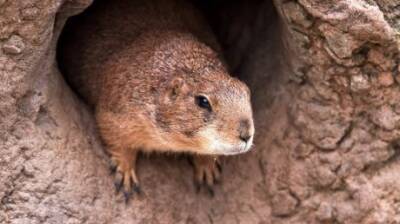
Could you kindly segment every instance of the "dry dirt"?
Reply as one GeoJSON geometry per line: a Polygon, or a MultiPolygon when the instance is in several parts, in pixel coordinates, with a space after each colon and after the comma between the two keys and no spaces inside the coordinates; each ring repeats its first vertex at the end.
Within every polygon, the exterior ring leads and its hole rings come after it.
{"type": "Polygon", "coordinates": [[[400,102],[400,2],[396,0],[312,0],[236,1],[207,6],[207,14],[224,49],[233,73],[248,83],[252,90],[257,132],[254,150],[245,155],[226,158],[224,162],[224,183],[216,189],[216,195],[213,199],[206,194],[196,194],[192,182],[192,169],[183,156],[152,155],[139,160],[139,174],[145,194],[125,206],[122,196],[115,194],[106,156],[95,128],[91,112],[67,85],[59,71],[55,57],[57,40],[67,18],[84,10],[92,2],[88,0],[0,0],[0,223],[261,223],[349,223],[400,223],[400,102]]]}

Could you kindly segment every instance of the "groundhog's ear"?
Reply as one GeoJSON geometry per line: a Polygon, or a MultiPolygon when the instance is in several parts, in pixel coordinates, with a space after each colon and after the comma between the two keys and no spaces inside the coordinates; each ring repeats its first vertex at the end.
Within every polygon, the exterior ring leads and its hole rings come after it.
{"type": "Polygon", "coordinates": [[[174,100],[180,95],[183,95],[187,93],[189,89],[186,83],[183,79],[179,77],[174,77],[170,82],[168,87],[167,94],[169,99],[174,100]]]}

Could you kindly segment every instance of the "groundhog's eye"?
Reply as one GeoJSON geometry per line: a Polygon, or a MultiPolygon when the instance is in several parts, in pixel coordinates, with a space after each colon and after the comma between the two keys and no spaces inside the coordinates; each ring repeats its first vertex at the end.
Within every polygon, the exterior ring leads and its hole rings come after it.
{"type": "Polygon", "coordinates": [[[211,111],[211,106],[209,101],[205,96],[199,95],[200,96],[196,96],[196,103],[199,107],[204,108],[210,111],[211,111]]]}

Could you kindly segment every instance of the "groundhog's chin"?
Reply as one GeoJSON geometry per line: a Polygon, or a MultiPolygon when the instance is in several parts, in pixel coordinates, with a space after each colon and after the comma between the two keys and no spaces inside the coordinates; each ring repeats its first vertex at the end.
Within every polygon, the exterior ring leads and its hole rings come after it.
{"type": "Polygon", "coordinates": [[[249,144],[242,143],[234,144],[221,144],[221,142],[215,142],[210,144],[207,150],[210,154],[221,155],[232,155],[241,154],[247,152],[251,149],[251,145],[249,144]]]}
{"type": "Polygon", "coordinates": [[[222,155],[234,155],[243,153],[248,152],[251,148],[253,144],[253,138],[250,139],[247,143],[242,141],[238,141],[233,143],[220,137],[218,134],[210,135],[208,132],[207,135],[203,135],[204,138],[206,143],[203,146],[207,154],[222,155]]]}
{"type": "Polygon", "coordinates": [[[247,142],[249,143],[245,143],[241,142],[237,144],[231,145],[231,147],[222,148],[222,150],[218,150],[217,148],[217,151],[220,151],[221,154],[228,155],[232,155],[245,153],[249,151],[251,151],[250,150],[252,146],[252,141],[247,142]]]}

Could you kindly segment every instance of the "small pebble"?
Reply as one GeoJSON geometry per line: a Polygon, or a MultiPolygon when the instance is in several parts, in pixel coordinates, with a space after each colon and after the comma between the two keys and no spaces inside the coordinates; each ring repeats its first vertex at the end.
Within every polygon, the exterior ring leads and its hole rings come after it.
{"type": "Polygon", "coordinates": [[[391,86],[394,82],[394,79],[391,72],[382,72],[384,73],[380,73],[378,77],[379,84],[382,86],[387,87],[391,86]]]}
{"type": "Polygon", "coordinates": [[[19,54],[24,50],[25,46],[25,45],[22,38],[21,37],[16,35],[12,35],[5,43],[4,42],[3,49],[5,53],[14,54],[19,54]]]}
{"type": "Polygon", "coordinates": [[[325,222],[332,221],[333,217],[333,208],[329,203],[325,202],[323,202],[319,207],[319,208],[316,214],[318,219],[321,221],[325,222]]]}
{"type": "Polygon", "coordinates": [[[351,76],[351,80],[350,84],[351,88],[352,91],[356,92],[369,89],[370,87],[369,81],[367,76],[366,75],[359,74],[351,76]]]}

